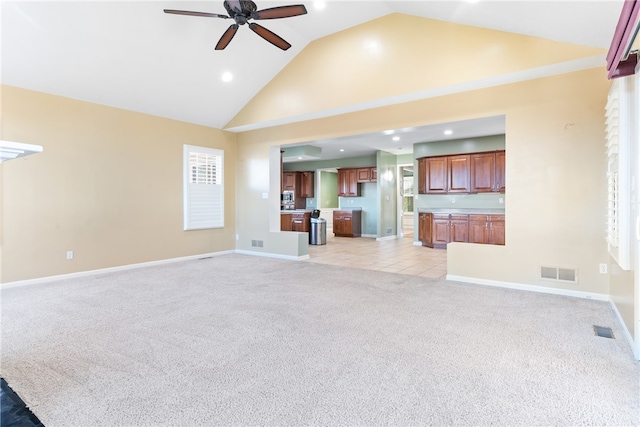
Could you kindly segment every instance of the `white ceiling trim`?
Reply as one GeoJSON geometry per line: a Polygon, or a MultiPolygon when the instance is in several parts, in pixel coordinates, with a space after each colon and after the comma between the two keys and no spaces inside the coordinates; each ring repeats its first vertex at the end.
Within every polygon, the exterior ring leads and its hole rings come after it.
{"type": "Polygon", "coordinates": [[[255,123],[223,129],[232,132],[243,132],[311,120],[324,118],[381,107],[442,96],[514,83],[593,68],[604,67],[606,63],[606,55],[602,54],[585,58],[548,65],[486,78],[436,88],[369,101],[311,113],[255,123]]]}

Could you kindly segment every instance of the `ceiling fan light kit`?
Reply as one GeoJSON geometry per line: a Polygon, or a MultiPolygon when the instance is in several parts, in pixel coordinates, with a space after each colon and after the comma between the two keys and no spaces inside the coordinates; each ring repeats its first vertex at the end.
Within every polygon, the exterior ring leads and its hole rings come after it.
{"type": "Polygon", "coordinates": [[[261,20],[285,18],[303,15],[308,12],[303,4],[297,5],[281,6],[259,10],[253,1],[237,0],[226,0],[222,3],[229,15],[202,12],[168,9],[164,9],[164,13],[182,15],[208,17],[227,19],[232,19],[236,22],[230,25],[226,31],[222,35],[215,48],[217,50],[223,50],[232,40],[240,26],[247,24],[251,30],[270,43],[283,50],[289,49],[292,46],[286,41],[276,34],[262,26],[248,20],[261,20]]]}

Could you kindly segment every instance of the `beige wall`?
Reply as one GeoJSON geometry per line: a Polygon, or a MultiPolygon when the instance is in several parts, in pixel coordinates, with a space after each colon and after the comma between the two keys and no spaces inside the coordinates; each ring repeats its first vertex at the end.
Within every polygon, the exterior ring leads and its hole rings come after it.
{"type": "MultiPolygon", "coordinates": [[[[239,133],[239,190],[247,195],[247,206],[268,207],[240,175],[249,174],[250,165],[265,159],[269,148],[282,144],[497,115],[506,116],[507,181],[506,208],[506,246],[452,245],[448,252],[450,275],[502,282],[548,287],[604,295],[609,295],[608,277],[598,273],[598,264],[609,262],[604,239],[605,173],[603,110],[609,85],[603,66],[458,93],[239,133]],[[559,283],[539,280],[540,265],[578,269],[579,284],[559,283]]],[[[262,122],[356,104],[395,95],[466,82],[596,55],[604,51],[494,31],[393,14],[313,42],[258,94],[231,123],[229,127],[262,122]],[[379,49],[374,56],[366,45],[372,40],[380,41],[379,49]]],[[[258,223],[239,209],[238,226],[242,232],[256,235],[268,225],[258,223]]],[[[270,172],[277,175],[275,164],[270,172]]]]}
{"type": "Polygon", "coordinates": [[[2,89],[2,139],[42,145],[43,153],[1,164],[2,282],[7,282],[192,255],[235,249],[235,135],[224,131],[6,86],[2,89]],[[225,153],[225,229],[183,232],[182,201],[182,144],[197,145],[223,149],[225,153]],[[67,250],[74,250],[74,260],[66,260],[67,250]]]}
{"type": "Polygon", "coordinates": [[[573,45],[503,32],[394,13],[312,42],[299,54],[227,124],[227,128],[310,114],[376,100],[458,84],[602,54],[604,50],[573,45]]]}

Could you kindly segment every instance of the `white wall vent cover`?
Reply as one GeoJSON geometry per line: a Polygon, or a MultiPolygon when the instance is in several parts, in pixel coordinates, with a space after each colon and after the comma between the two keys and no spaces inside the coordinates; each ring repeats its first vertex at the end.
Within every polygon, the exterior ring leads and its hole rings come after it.
{"type": "Polygon", "coordinates": [[[566,282],[577,283],[578,281],[577,269],[562,268],[545,266],[540,266],[540,279],[559,281],[566,282]]]}

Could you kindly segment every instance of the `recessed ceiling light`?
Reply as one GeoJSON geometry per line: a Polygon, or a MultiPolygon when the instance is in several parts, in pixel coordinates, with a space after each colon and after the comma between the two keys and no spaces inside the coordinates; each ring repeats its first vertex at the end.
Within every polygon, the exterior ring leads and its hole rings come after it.
{"type": "Polygon", "coordinates": [[[338,150],[341,152],[342,152],[346,151],[343,149],[338,150]]]}
{"type": "Polygon", "coordinates": [[[385,135],[390,135],[396,132],[393,130],[386,130],[382,132],[384,136],[385,135]]]}
{"type": "Polygon", "coordinates": [[[301,160],[302,158],[303,157],[299,156],[298,159],[301,160]]]}
{"type": "Polygon", "coordinates": [[[446,135],[452,135],[453,131],[451,130],[445,130],[444,133],[446,135]]]}
{"type": "Polygon", "coordinates": [[[395,136],[391,139],[394,141],[399,141],[400,139],[400,137],[399,136],[395,136]]]}
{"type": "Polygon", "coordinates": [[[327,2],[319,0],[314,2],[314,8],[317,10],[321,10],[325,8],[327,2]]]}
{"type": "Polygon", "coordinates": [[[233,80],[233,75],[232,73],[227,71],[222,74],[221,78],[223,82],[229,82],[233,80]]]}

